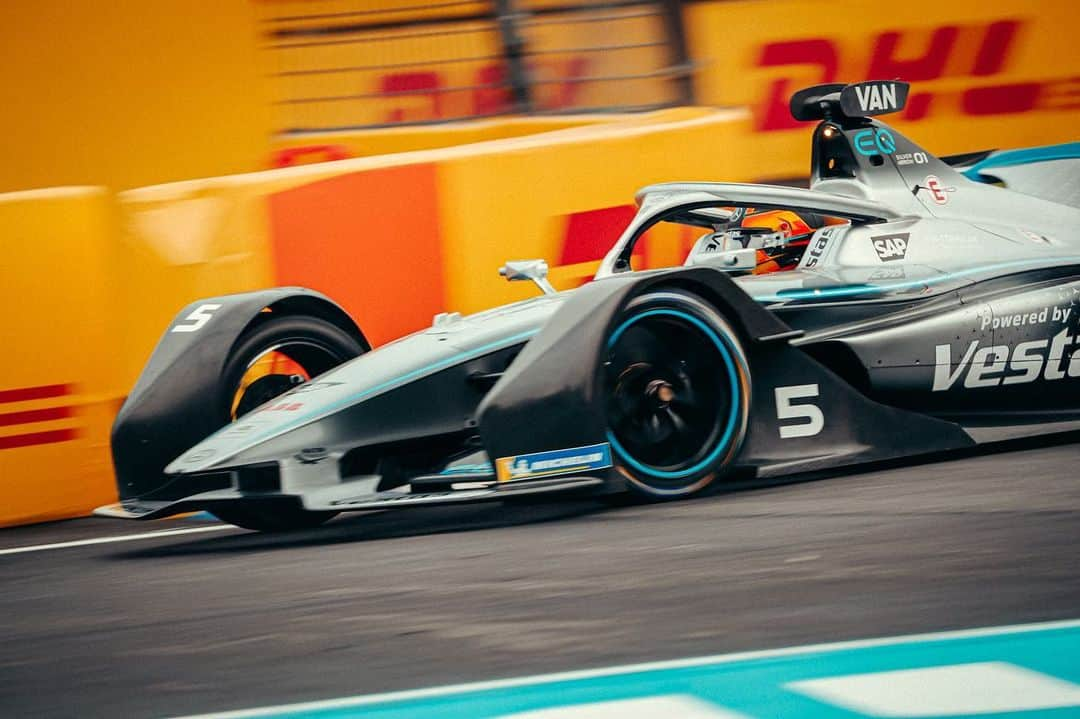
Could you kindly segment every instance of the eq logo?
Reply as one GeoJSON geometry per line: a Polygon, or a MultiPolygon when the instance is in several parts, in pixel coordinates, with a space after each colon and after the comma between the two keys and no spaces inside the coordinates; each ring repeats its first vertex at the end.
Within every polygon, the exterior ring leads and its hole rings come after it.
{"type": "Polygon", "coordinates": [[[900,233],[898,234],[872,237],[871,242],[880,260],[884,262],[904,259],[909,245],[909,233],[900,233]]]}
{"type": "Polygon", "coordinates": [[[853,144],[860,155],[869,156],[880,154],[889,154],[895,151],[896,147],[895,139],[891,132],[883,128],[879,128],[875,130],[864,130],[856,133],[853,137],[853,144]]]}

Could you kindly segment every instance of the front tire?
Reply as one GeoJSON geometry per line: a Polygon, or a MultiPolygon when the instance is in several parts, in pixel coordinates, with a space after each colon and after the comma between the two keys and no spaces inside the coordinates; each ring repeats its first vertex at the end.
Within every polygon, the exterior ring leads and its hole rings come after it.
{"type": "Polygon", "coordinates": [[[674,290],[650,292],[631,301],[608,338],[602,374],[608,428],[607,435],[617,469],[626,479],[636,497],[654,501],[680,498],[700,493],[727,474],[747,432],[750,403],[750,377],[747,361],[737,333],[715,308],[692,293],[674,290]]]}
{"type": "MultiPolygon", "coordinates": [[[[218,403],[222,425],[236,421],[253,410],[298,385],[312,380],[327,371],[363,353],[365,349],[352,335],[332,323],[309,316],[271,317],[247,329],[237,340],[224,369],[218,403]]],[[[280,532],[314,528],[336,516],[337,512],[314,512],[295,506],[276,503],[232,505],[210,509],[211,513],[223,521],[243,528],[266,532],[280,532]]]]}

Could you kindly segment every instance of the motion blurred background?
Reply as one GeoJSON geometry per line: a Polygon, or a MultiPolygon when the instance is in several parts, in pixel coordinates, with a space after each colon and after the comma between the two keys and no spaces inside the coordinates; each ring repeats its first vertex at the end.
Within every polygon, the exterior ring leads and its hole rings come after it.
{"type": "MultiPolygon", "coordinates": [[[[6,231],[0,299],[10,310],[2,332],[8,360],[0,386],[0,526],[75,516],[114,499],[107,435],[113,417],[160,333],[177,310],[196,298],[278,284],[302,284],[341,301],[377,345],[426,325],[437,311],[473,311],[528,295],[529,289],[500,282],[494,271],[507,258],[544,257],[561,288],[584,282],[632,212],[633,192],[647,183],[681,179],[797,182],[807,174],[810,127],[793,122],[786,106],[793,91],[817,83],[899,78],[914,85],[906,110],[889,121],[939,155],[1075,141],[1080,111],[1080,54],[1076,4],[1066,1],[961,0],[871,4],[852,0],[609,1],[509,0],[483,2],[392,0],[130,0],[106,3],[14,0],[0,4],[0,73],[6,106],[0,116],[0,224],[6,231]]],[[[658,263],[683,248],[660,244],[649,259],[658,263]]]]}

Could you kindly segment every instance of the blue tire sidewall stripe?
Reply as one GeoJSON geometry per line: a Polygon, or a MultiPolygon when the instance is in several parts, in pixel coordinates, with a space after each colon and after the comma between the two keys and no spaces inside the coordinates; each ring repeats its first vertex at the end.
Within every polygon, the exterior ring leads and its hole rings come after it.
{"type": "Polygon", "coordinates": [[[722,336],[700,319],[684,311],[671,308],[659,308],[646,311],[632,316],[623,322],[612,334],[606,346],[610,349],[627,328],[638,321],[651,316],[663,315],[676,317],[689,322],[699,329],[712,341],[723,357],[731,389],[731,406],[727,425],[720,440],[712,451],[703,459],[688,469],[676,471],[664,471],[643,464],[632,457],[619,442],[611,430],[607,430],[607,439],[618,454],[629,466],[641,473],[663,479],[682,479],[693,475],[712,465],[723,452],[729,447],[736,428],[739,424],[739,410],[743,393],[734,368],[735,362],[733,355],[734,348],[726,336],[722,336]]]}

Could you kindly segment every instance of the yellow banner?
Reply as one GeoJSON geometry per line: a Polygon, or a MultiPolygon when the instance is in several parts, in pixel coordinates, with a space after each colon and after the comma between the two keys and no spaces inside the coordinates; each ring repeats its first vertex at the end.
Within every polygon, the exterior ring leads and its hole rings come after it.
{"type": "Polygon", "coordinates": [[[0,301],[8,309],[3,323],[4,371],[0,379],[0,526],[78,516],[115,497],[108,441],[110,424],[121,400],[122,349],[124,305],[116,291],[124,282],[116,267],[115,208],[113,197],[103,189],[78,187],[41,190],[0,195],[0,225],[6,229],[5,260],[13,270],[4,273],[0,301]]]}
{"type": "Polygon", "coordinates": [[[810,128],[792,120],[787,103],[793,91],[818,83],[898,78],[913,83],[906,111],[885,119],[939,155],[987,149],[1036,145],[1076,140],[1080,108],[1080,44],[1076,40],[1077,7],[1071,2],[1016,3],[1009,0],[960,0],[869,5],[859,0],[742,0],[689,4],[683,11],[691,55],[700,68],[695,78],[698,103],[748,106],[754,114],[754,132],[749,148],[733,148],[734,152],[750,152],[760,159],[759,177],[798,176],[808,174],[807,140],[810,128]]]}
{"type": "MultiPolygon", "coordinates": [[[[277,128],[284,130],[326,130],[504,115],[519,110],[512,88],[506,49],[492,5],[482,3],[427,7],[381,2],[359,11],[342,11],[327,3],[266,2],[256,4],[265,43],[264,60],[269,72],[277,128]]],[[[659,7],[644,1],[636,6],[586,8],[540,2],[520,2],[516,28],[524,45],[523,72],[528,76],[531,110],[548,113],[596,108],[661,106],[675,103],[664,17],[659,7]]]]}

